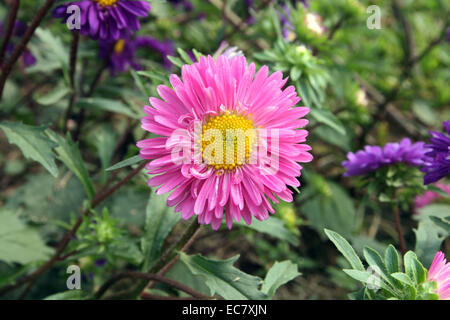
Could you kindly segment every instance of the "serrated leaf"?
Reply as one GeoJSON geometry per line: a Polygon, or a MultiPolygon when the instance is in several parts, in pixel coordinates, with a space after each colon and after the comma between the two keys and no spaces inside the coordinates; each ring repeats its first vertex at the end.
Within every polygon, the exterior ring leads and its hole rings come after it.
{"type": "Polygon", "coordinates": [[[422,262],[426,265],[430,265],[436,252],[439,251],[441,244],[445,237],[441,232],[441,228],[433,223],[428,217],[424,220],[419,222],[418,228],[413,230],[416,236],[416,245],[414,250],[422,262]]]}
{"type": "Polygon", "coordinates": [[[29,227],[19,220],[16,213],[12,211],[4,209],[0,211],[0,260],[4,261],[7,263],[16,263],[25,264],[39,261],[47,259],[53,250],[45,244],[36,230],[29,227]]]}
{"type": "Polygon", "coordinates": [[[91,199],[94,197],[95,191],[92,183],[86,168],[77,144],[73,142],[69,135],[65,139],[59,135],[48,130],[48,134],[52,140],[56,142],[59,146],[54,150],[58,153],[59,158],[68,168],[71,171],[75,174],[83,185],[87,195],[91,199]]]}
{"type": "Polygon", "coordinates": [[[57,144],[48,138],[45,134],[46,127],[38,127],[27,125],[21,123],[2,121],[0,125],[7,137],[9,142],[18,146],[26,158],[30,158],[40,163],[55,177],[58,175],[58,169],[54,161],[55,155],[52,150],[53,148],[57,147],[57,144]]]}
{"type": "Polygon", "coordinates": [[[298,272],[298,266],[287,259],[286,261],[280,262],[276,262],[268,272],[264,280],[261,291],[266,294],[267,294],[270,299],[274,296],[278,288],[302,274],[298,272]]]}
{"type": "Polygon", "coordinates": [[[430,219],[439,227],[443,229],[447,232],[447,235],[450,235],[450,216],[444,217],[442,217],[430,216],[430,219]]]}
{"type": "Polygon", "coordinates": [[[136,164],[144,160],[145,159],[140,158],[139,155],[135,155],[137,156],[134,156],[119,162],[112,166],[106,169],[106,171],[111,171],[119,169],[125,167],[130,166],[134,164],[136,164]]]}
{"type": "Polygon", "coordinates": [[[211,295],[217,294],[228,300],[238,300],[249,299],[253,300],[264,299],[268,297],[258,289],[261,283],[261,279],[257,277],[247,274],[234,267],[233,265],[239,257],[238,255],[226,260],[217,260],[206,258],[198,254],[196,255],[190,256],[180,252],[180,260],[185,263],[192,273],[203,277],[206,284],[211,291],[211,295]]]}
{"type": "Polygon", "coordinates": [[[337,233],[331,230],[325,229],[324,231],[328,238],[333,242],[336,247],[347,260],[354,269],[361,271],[365,271],[364,267],[361,261],[354,250],[348,242],[341,236],[337,233]]]}
{"type": "Polygon", "coordinates": [[[161,254],[162,247],[166,238],[175,225],[180,219],[180,215],[175,213],[172,208],[166,205],[167,196],[157,195],[153,192],[152,193],[146,207],[146,216],[145,233],[141,240],[141,247],[144,257],[144,262],[142,268],[143,272],[149,270],[159,257],[161,254]]]}

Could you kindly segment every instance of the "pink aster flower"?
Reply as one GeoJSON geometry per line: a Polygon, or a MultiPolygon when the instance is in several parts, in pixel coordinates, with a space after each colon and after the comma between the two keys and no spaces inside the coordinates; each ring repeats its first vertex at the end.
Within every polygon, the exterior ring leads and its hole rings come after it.
{"type": "MultiPolygon", "coordinates": [[[[418,213],[417,210],[426,206],[432,203],[437,199],[442,198],[442,197],[439,193],[429,190],[430,191],[426,191],[423,195],[416,196],[414,200],[414,213],[418,213]]],[[[438,183],[434,185],[449,195],[450,195],[450,185],[446,185],[438,183]]]]}
{"type": "Polygon", "coordinates": [[[142,159],[154,159],[145,166],[151,176],[148,185],[154,187],[161,186],[157,189],[156,194],[170,193],[167,203],[186,220],[196,215],[200,224],[210,224],[216,231],[224,218],[230,230],[233,222],[242,219],[249,225],[253,217],[264,221],[274,211],[270,201],[278,203],[280,199],[289,202],[293,200],[292,192],[287,186],[298,187],[300,184],[296,177],[300,176],[302,167],[299,163],[311,161],[310,147],[304,143],[309,132],[302,129],[309,121],[301,118],[309,112],[309,107],[294,107],[300,100],[293,86],[282,89],[288,79],[283,79],[281,71],[269,75],[268,66],[264,66],[255,74],[255,63],[248,64],[243,56],[228,57],[221,55],[216,60],[209,56],[200,58],[198,62],[183,66],[181,77],[171,74],[170,81],[173,89],[160,85],[157,90],[162,99],[150,97],[150,106],[143,107],[148,116],[142,118],[142,128],[159,136],[137,142],[142,159]]]}
{"type": "Polygon", "coordinates": [[[450,300],[450,263],[447,263],[443,252],[438,251],[435,256],[428,272],[427,281],[434,281],[437,283],[437,287],[436,292],[439,296],[439,300],[450,300]]]}

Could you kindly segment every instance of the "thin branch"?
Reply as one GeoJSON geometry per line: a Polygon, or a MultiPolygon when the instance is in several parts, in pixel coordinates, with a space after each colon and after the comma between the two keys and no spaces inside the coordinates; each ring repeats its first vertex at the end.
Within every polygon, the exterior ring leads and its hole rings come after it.
{"type": "Polygon", "coordinates": [[[200,299],[213,299],[185,285],[174,280],[165,278],[157,274],[137,272],[122,272],[111,278],[101,286],[101,288],[96,292],[95,298],[100,298],[107,291],[110,286],[120,280],[126,278],[141,279],[149,281],[151,280],[156,281],[167,284],[173,287],[190,295],[195,298],[200,299]]]}
{"type": "MultiPolygon", "coordinates": [[[[165,276],[166,273],[170,271],[170,270],[175,264],[179,259],[179,255],[176,255],[172,260],[165,265],[161,270],[159,270],[157,274],[161,276],[165,276]]],[[[186,252],[192,245],[202,230],[199,228],[186,243],[180,251],[181,252],[186,252]]],[[[147,289],[151,289],[154,285],[155,283],[156,282],[152,281],[147,285],[147,289]]],[[[140,294],[142,298],[142,295],[146,292],[144,292],[140,294]]]]}
{"type": "Polygon", "coordinates": [[[332,40],[335,34],[340,28],[345,20],[345,18],[346,17],[342,16],[335,25],[331,28],[327,38],[328,40],[332,40]]]}
{"type": "MultiPolygon", "coordinates": [[[[149,271],[149,273],[156,273],[160,271],[166,264],[170,263],[176,254],[176,252],[182,250],[189,241],[196,233],[200,226],[196,218],[189,226],[179,240],[169,247],[161,257],[156,263],[149,271]]],[[[94,299],[99,299],[105,294],[108,289],[118,281],[122,278],[112,277],[106,281],[94,295],[94,299]]],[[[129,297],[134,296],[139,296],[144,290],[147,287],[148,281],[140,281],[133,287],[129,290],[128,290],[123,294],[129,297]]]]}
{"type": "Polygon", "coordinates": [[[0,51],[0,68],[3,64],[3,60],[5,56],[8,45],[13,32],[16,19],[18,10],[20,5],[20,0],[14,0],[14,1],[11,7],[11,12],[9,18],[8,25],[6,31],[0,51]]]}
{"type": "Polygon", "coordinates": [[[396,228],[397,231],[399,244],[402,255],[403,256],[405,255],[406,251],[404,239],[402,230],[401,226],[399,210],[397,206],[395,205],[393,208],[395,218],[396,228]]]}
{"type": "Polygon", "coordinates": [[[409,65],[415,56],[415,43],[413,34],[413,30],[408,20],[404,15],[402,11],[402,4],[400,0],[393,0],[392,7],[394,15],[400,23],[404,32],[405,39],[403,44],[404,48],[405,56],[404,54],[405,65],[409,65]]]}
{"type": "Polygon", "coordinates": [[[7,79],[12,70],[14,65],[22,54],[35,31],[46,15],[56,0],[47,0],[44,5],[40,8],[36,14],[30,25],[27,29],[22,39],[6,62],[3,67],[2,73],[0,77],[0,100],[1,102],[4,87],[7,79]]]}

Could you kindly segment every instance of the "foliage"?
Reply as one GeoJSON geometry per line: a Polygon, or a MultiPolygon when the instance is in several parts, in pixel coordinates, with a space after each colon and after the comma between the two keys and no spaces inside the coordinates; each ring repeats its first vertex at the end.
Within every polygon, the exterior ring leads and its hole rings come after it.
{"type": "MultiPolygon", "coordinates": [[[[449,3],[444,1],[388,1],[377,3],[381,13],[381,29],[369,29],[367,7],[374,2],[366,0],[252,1],[197,0],[175,1],[148,0],[152,7],[148,17],[140,19],[140,28],[129,37],[151,36],[158,46],[136,49],[134,58],[136,63],[121,70],[112,70],[110,61],[100,56],[99,42],[81,34],[77,46],[74,34],[48,11],[28,42],[21,47],[22,36],[11,36],[4,60],[0,59],[1,81],[13,49],[26,50],[7,75],[0,96],[0,291],[11,286],[0,298],[17,299],[22,292],[30,299],[59,300],[105,298],[146,298],[145,293],[167,298],[184,298],[190,294],[170,284],[179,284],[214,299],[437,299],[436,283],[425,281],[435,252],[442,251],[449,257],[450,207],[448,193],[437,185],[423,186],[423,171],[402,163],[382,167],[362,177],[343,177],[345,170],[342,166],[348,152],[355,152],[367,145],[382,145],[408,137],[414,141],[429,141],[429,130],[442,131],[442,121],[450,118],[448,18],[449,3]],[[186,222],[181,219],[181,208],[169,206],[171,199],[146,183],[150,177],[135,142],[158,135],[145,133],[140,122],[149,98],[159,96],[161,85],[172,86],[171,74],[184,75],[183,66],[209,55],[215,59],[221,54],[243,55],[259,69],[266,64],[270,73],[281,71],[288,87],[294,88],[301,99],[297,105],[310,107],[307,142],[315,159],[303,167],[299,187],[292,187],[293,202],[269,201],[276,213],[264,221],[254,219],[249,226],[242,220],[229,231],[224,222],[218,232],[195,225],[196,215],[186,222]],[[68,265],[80,266],[83,289],[71,291],[65,286],[68,265]],[[137,274],[163,274],[168,283],[131,277],[137,274]],[[417,197],[434,191],[433,201],[420,208],[417,197]],[[35,62],[27,67],[24,61],[25,53],[33,54],[35,62]],[[401,237],[405,243],[405,255],[398,254],[401,237]]],[[[44,1],[22,0],[16,19],[30,26],[44,1]]],[[[12,5],[0,4],[0,49],[12,5]]],[[[448,176],[440,182],[448,184],[448,176]]]]}

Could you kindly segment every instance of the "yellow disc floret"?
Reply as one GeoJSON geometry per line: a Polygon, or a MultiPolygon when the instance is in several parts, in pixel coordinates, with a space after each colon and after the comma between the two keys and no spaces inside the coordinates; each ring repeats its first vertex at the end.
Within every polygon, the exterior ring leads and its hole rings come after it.
{"type": "Polygon", "coordinates": [[[110,6],[115,4],[118,0],[93,0],[93,1],[98,3],[102,6],[110,6]]]}
{"type": "Polygon", "coordinates": [[[121,54],[123,52],[125,45],[125,40],[121,39],[117,40],[114,46],[114,50],[113,48],[114,53],[119,54],[121,54]]]}
{"type": "Polygon", "coordinates": [[[251,115],[244,115],[228,111],[218,115],[207,118],[202,127],[201,142],[202,155],[204,162],[218,170],[234,170],[235,168],[248,162],[253,147],[256,140],[256,135],[255,128],[252,121],[249,117],[251,115]]]}

